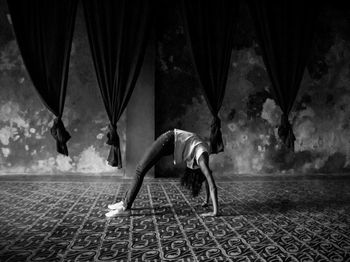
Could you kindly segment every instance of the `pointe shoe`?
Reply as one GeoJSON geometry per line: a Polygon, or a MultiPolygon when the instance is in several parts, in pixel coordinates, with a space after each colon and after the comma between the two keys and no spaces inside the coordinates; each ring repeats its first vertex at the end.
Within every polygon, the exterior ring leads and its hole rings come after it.
{"type": "Polygon", "coordinates": [[[123,206],[124,204],[124,202],[122,201],[118,202],[117,203],[108,205],[108,209],[114,210],[119,208],[123,206]]]}
{"type": "Polygon", "coordinates": [[[112,210],[105,214],[105,215],[107,218],[111,218],[117,216],[126,216],[130,214],[130,209],[126,210],[124,206],[121,207],[117,209],[112,210]]]}

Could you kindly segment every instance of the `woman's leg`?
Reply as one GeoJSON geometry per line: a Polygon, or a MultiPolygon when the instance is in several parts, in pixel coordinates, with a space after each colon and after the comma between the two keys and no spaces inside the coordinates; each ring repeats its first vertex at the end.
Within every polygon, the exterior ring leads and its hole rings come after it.
{"type": "Polygon", "coordinates": [[[130,209],[141,187],[144,177],[150,168],[151,168],[158,162],[161,157],[173,154],[174,150],[174,131],[168,131],[157,138],[157,139],[145,153],[140,161],[137,166],[135,175],[132,183],[123,201],[124,206],[126,209],[130,209]]]}

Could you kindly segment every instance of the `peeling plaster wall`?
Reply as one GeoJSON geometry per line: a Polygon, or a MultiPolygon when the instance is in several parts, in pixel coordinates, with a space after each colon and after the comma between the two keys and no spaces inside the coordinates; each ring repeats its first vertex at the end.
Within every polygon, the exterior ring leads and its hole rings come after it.
{"type": "MultiPolygon", "coordinates": [[[[316,30],[317,34],[312,55],[304,76],[295,106],[290,115],[296,137],[295,149],[294,153],[285,149],[277,135],[277,128],[280,121],[281,110],[274,100],[270,92],[271,86],[254,33],[254,29],[246,6],[242,4],[235,45],[232,56],[225,98],[220,112],[225,152],[211,157],[211,166],[218,175],[251,174],[312,173],[327,173],[348,172],[350,168],[350,19],[350,12],[335,6],[328,6],[322,9],[316,30]]],[[[156,125],[157,135],[175,127],[196,132],[205,137],[209,138],[211,116],[198,84],[190,59],[189,50],[179,17],[174,6],[164,4],[162,14],[156,19],[162,19],[163,23],[158,25],[156,83],[156,125]]],[[[170,156],[157,166],[157,176],[178,175],[183,166],[173,168],[170,156]]]]}
{"type": "MultiPolygon", "coordinates": [[[[110,173],[116,175],[124,175],[124,169],[119,170],[106,164],[109,148],[105,143],[108,120],[99,91],[88,44],[87,36],[81,8],[79,8],[76,24],[71,55],[67,94],[63,118],[64,123],[72,138],[68,143],[69,157],[57,154],[55,141],[51,135],[50,130],[54,117],[43,105],[33,86],[28,74],[24,67],[19,50],[4,12],[0,12],[0,27],[1,31],[0,38],[0,174],[22,173],[26,174],[91,173],[110,173]]],[[[124,114],[119,122],[118,129],[122,145],[121,149],[125,164],[125,145],[126,135],[125,131],[126,121],[124,114]]],[[[1,1],[1,6],[4,6],[4,1],[1,1]]]]}

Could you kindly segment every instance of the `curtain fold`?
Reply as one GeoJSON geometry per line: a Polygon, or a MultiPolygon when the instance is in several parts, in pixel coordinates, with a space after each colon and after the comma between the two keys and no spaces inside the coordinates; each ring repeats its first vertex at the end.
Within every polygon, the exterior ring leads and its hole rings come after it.
{"type": "Polygon", "coordinates": [[[234,32],[239,6],[239,0],[181,0],[181,14],[183,19],[184,25],[190,44],[193,61],[209,108],[213,116],[213,120],[211,124],[210,143],[211,153],[218,153],[224,151],[221,129],[221,121],[218,114],[223,102],[230,63],[233,42],[234,32]]]}
{"type": "Polygon", "coordinates": [[[101,1],[97,0],[83,0],[83,5],[89,41],[95,69],[101,94],[110,123],[106,143],[111,146],[108,158],[108,163],[112,166],[122,167],[122,161],[120,149],[120,141],[117,129],[117,123],[125,108],[129,100],[139,75],[143,60],[150,28],[152,4],[152,0],[105,0],[101,1]]]}
{"type": "Polygon", "coordinates": [[[283,0],[276,1],[250,0],[249,3],[251,14],[255,23],[255,27],[265,65],[272,83],[272,92],[283,113],[281,119],[281,123],[278,130],[278,134],[285,145],[294,151],[294,144],[295,138],[292,127],[289,121],[288,116],[294,104],[308,59],[312,42],[314,23],[318,13],[317,3],[313,0],[307,1],[295,0],[297,1],[283,0]]]}
{"type": "Polygon", "coordinates": [[[7,0],[14,30],[19,48],[25,65],[34,86],[45,106],[56,116],[54,123],[51,129],[51,133],[56,140],[57,150],[60,154],[68,155],[67,142],[71,137],[63,125],[62,118],[66,94],[70,54],[78,0],[7,0]]]}

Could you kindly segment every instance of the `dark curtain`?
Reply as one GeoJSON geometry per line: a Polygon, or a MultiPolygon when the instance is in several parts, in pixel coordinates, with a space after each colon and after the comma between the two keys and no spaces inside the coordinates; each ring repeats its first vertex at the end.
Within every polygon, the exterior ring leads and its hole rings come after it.
{"type": "Polygon", "coordinates": [[[282,0],[276,1],[250,0],[249,4],[252,16],[255,23],[256,32],[261,49],[263,58],[272,84],[272,92],[283,113],[281,119],[281,123],[278,130],[278,133],[281,139],[288,148],[294,150],[294,144],[295,138],[292,127],[288,119],[288,115],[292,108],[298,92],[310,51],[312,40],[314,24],[317,14],[317,8],[313,1],[299,1],[282,0]]]}
{"type": "Polygon", "coordinates": [[[56,117],[52,128],[51,133],[56,140],[57,150],[60,154],[68,155],[68,150],[66,144],[70,137],[63,124],[62,117],[64,107],[66,92],[71,45],[77,6],[77,0],[8,0],[8,5],[18,45],[25,65],[31,79],[41,99],[46,106],[56,117]]]}
{"type": "Polygon", "coordinates": [[[122,167],[122,162],[120,150],[120,142],[117,130],[117,123],[125,108],[128,102],[133,90],[141,68],[145,52],[151,19],[152,2],[148,0],[102,0],[84,0],[83,4],[89,40],[99,86],[103,100],[109,119],[109,131],[107,135],[107,144],[111,146],[110,152],[108,158],[108,163],[112,166],[122,167]]]}
{"type": "Polygon", "coordinates": [[[190,43],[193,60],[208,106],[213,116],[211,127],[210,140],[211,153],[218,153],[224,151],[221,129],[221,119],[217,116],[223,101],[229,68],[232,48],[235,25],[239,7],[239,1],[235,0],[183,0],[181,3],[181,12],[186,32],[190,43]]]}

